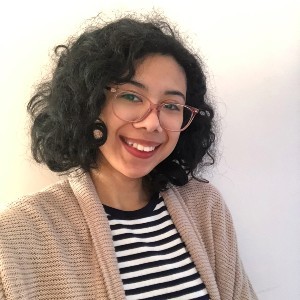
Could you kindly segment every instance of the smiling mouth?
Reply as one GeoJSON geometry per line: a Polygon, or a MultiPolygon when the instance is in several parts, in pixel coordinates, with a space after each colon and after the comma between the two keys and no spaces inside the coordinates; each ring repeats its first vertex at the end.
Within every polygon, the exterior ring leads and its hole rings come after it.
{"type": "Polygon", "coordinates": [[[121,138],[123,142],[127,144],[129,146],[138,150],[142,152],[150,152],[154,151],[158,146],[159,148],[159,145],[155,146],[145,146],[136,142],[132,141],[128,139],[126,139],[123,137],[121,138]]]}

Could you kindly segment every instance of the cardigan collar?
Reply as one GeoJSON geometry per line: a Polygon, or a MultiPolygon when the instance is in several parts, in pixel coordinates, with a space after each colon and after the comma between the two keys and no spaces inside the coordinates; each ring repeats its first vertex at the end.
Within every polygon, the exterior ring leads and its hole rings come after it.
{"type": "Polygon", "coordinates": [[[72,189],[81,209],[89,229],[99,264],[103,277],[107,292],[108,299],[117,300],[126,299],[116,257],[109,225],[104,209],[100,201],[90,175],[80,170],[72,172],[69,176],[69,182],[72,189]]]}

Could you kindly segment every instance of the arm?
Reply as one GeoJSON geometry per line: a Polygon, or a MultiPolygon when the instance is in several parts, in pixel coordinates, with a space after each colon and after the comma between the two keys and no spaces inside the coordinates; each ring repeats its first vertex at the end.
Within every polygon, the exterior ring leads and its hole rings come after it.
{"type": "Polygon", "coordinates": [[[239,300],[251,300],[258,299],[254,292],[251,284],[246,274],[239,256],[236,235],[231,215],[226,205],[220,196],[220,201],[215,202],[212,208],[212,223],[215,254],[215,272],[220,292],[221,298],[239,300]]]}

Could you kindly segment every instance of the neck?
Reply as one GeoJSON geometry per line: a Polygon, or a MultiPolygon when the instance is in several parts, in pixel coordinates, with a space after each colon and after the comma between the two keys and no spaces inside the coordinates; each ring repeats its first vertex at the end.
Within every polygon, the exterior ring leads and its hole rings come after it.
{"type": "Polygon", "coordinates": [[[131,211],[139,209],[143,207],[148,203],[149,199],[149,194],[143,187],[142,178],[129,178],[121,174],[116,171],[105,172],[102,167],[98,169],[92,170],[91,169],[90,173],[97,192],[100,200],[103,204],[114,208],[126,211],[131,211]]]}

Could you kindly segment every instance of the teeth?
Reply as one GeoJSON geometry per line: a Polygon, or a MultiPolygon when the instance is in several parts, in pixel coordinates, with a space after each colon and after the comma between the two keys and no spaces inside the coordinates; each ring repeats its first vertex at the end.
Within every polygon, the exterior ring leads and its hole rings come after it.
{"type": "Polygon", "coordinates": [[[128,141],[125,141],[128,145],[139,150],[139,151],[150,152],[154,150],[156,148],[154,147],[148,146],[144,146],[139,144],[128,141]]]}
{"type": "Polygon", "coordinates": [[[141,145],[135,143],[134,146],[135,147],[139,150],[142,151],[144,150],[144,147],[141,145]]]}

